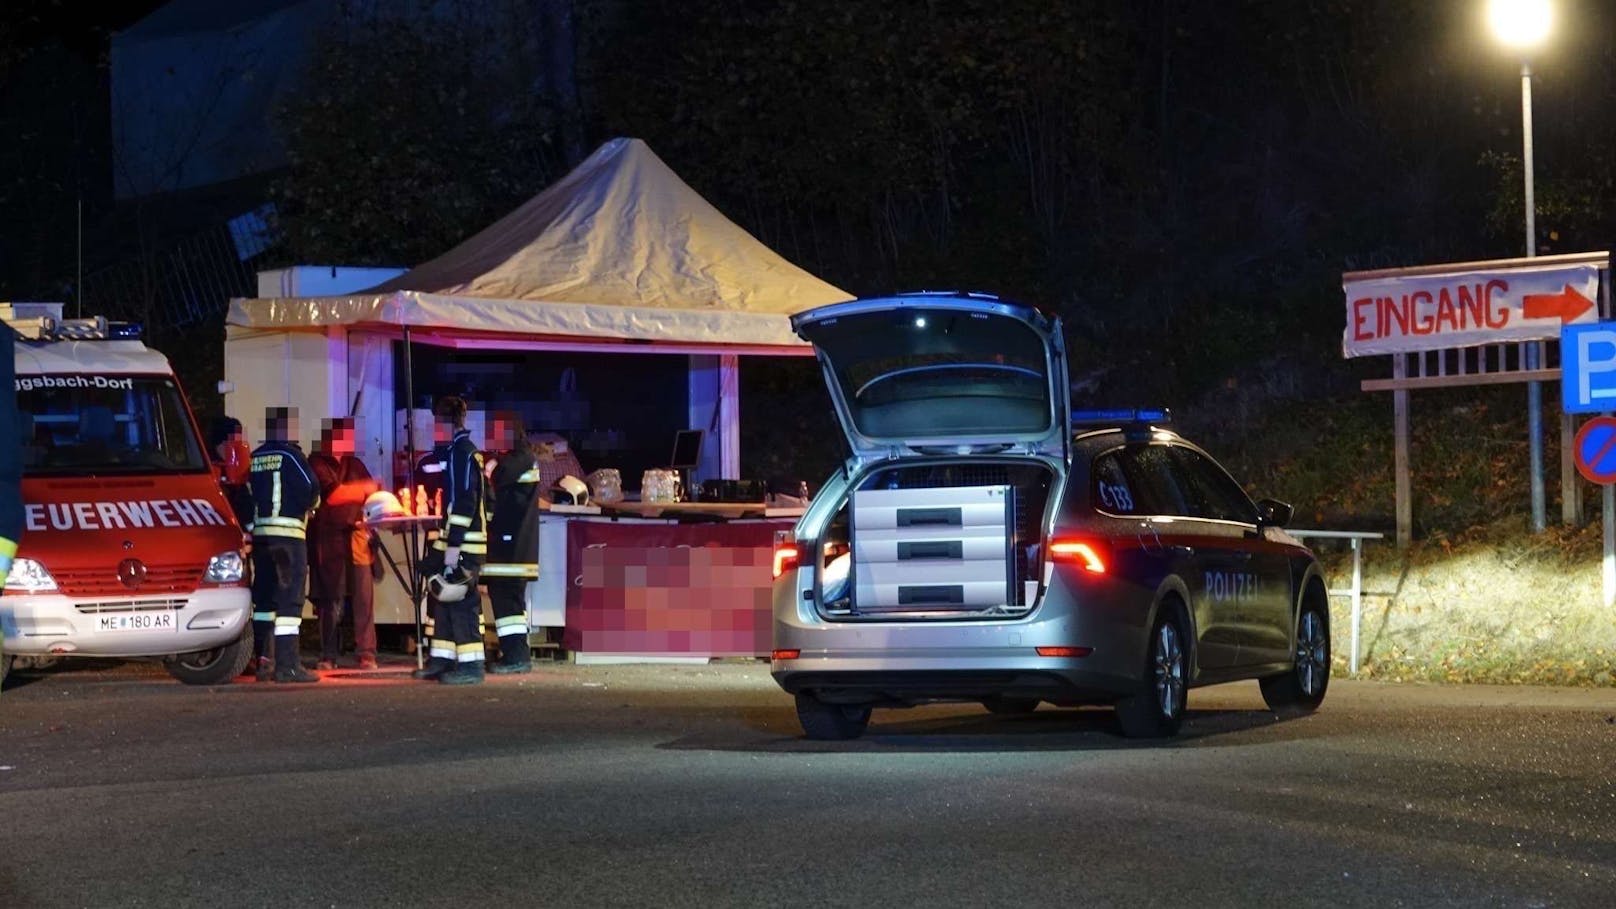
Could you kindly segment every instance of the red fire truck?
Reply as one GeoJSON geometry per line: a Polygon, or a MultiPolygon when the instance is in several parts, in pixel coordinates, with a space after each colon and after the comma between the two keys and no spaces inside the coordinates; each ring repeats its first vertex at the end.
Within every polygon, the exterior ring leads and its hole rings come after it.
{"type": "Polygon", "coordinates": [[[23,457],[24,532],[0,605],[1,676],[14,665],[39,664],[61,656],[160,659],[173,677],[191,684],[225,684],[242,671],[251,654],[250,605],[241,532],[224,497],[189,405],[167,359],[141,342],[138,326],[95,319],[63,319],[60,304],[0,304],[0,316],[18,333],[15,382],[23,457]]]}

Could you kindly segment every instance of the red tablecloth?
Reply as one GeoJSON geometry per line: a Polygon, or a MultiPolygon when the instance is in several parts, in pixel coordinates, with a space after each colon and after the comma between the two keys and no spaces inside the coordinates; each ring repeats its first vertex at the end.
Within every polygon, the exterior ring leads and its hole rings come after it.
{"type": "Polygon", "coordinates": [[[601,523],[577,521],[569,524],[567,608],[563,642],[567,650],[583,653],[656,655],[765,656],[771,649],[772,553],[775,530],[791,528],[793,521],[672,525],[656,523],[601,523]]]}

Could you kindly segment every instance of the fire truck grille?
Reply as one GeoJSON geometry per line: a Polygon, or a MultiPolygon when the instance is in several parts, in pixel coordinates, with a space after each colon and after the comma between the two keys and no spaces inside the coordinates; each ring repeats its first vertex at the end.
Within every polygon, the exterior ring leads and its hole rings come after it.
{"type": "Polygon", "coordinates": [[[185,608],[187,601],[184,597],[158,600],[133,600],[99,601],[74,604],[80,613],[92,614],[110,612],[166,611],[185,608]]]}
{"type": "Polygon", "coordinates": [[[116,567],[72,571],[52,572],[61,593],[71,597],[109,597],[137,595],[143,596],[176,593],[191,594],[199,585],[202,573],[200,568],[189,565],[147,565],[145,578],[135,587],[127,586],[120,578],[116,567]]]}

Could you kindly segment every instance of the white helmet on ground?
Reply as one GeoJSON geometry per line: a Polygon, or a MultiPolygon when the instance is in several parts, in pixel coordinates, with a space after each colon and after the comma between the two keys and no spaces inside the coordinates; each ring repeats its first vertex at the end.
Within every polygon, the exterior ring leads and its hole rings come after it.
{"type": "Polygon", "coordinates": [[[370,494],[366,499],[363,506],[364,517],[367,522],[375,522],[384,518],[408,515],[397,497],[389,491],[382,490],[370,494]]]}

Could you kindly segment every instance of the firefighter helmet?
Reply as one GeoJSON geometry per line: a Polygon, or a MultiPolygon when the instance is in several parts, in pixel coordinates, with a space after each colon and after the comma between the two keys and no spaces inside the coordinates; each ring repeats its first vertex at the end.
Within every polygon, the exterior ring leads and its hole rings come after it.
{"type": "Polygon", "coordinates": [[[589,487],[580,479],[571,475],[565,475],[557,481],[551,491],[552,501],[558,504],[589,505],[589,487]]]}
{"type": "Polygon", "coordinates": [[[375,522],[385,518],[408,515],[399,500],[392,492],[381,490],[370,494],[366,499],[363,507],[365,520],[369,522],[375,522]]]}
{"type": "Polygon", "coordinates": [[[470,591],[474,578],[459,565],[446,569],[442,573],[432,575],[428,581],[428,589],[432,597],[440,603],[454,603],[462,601],[470,591]]]}

